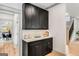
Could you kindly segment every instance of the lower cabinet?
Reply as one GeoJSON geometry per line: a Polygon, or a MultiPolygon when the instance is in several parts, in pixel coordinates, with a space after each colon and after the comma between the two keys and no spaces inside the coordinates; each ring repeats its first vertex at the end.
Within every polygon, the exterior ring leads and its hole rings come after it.
{"type": "Polygon", "coordinates": [[[27,45],[26,41],[22,40],[22,56],[27,56],[28,54],[28,43],[27,45]]]}
{"type": "Polygon", "coordinates": [[[26,49],[26,45],[25,47],[26,43],[25,45],[23,45],[23,54],[25,57],[26,51],[24,50],[29,50],[28,51],[28,56],[43,56],[49,53],[54,49],[52,49],[53,47],[53,43],[51,42],[53,42],[52,38],[49,38],[45,39],[37,41],[27,43],[28,44],[28,48],[27,46],[28,49],[26,49]]]}
{"type": "Polygon", "coordinates": [[[37,43],[33,45],[31,44],[28,45],[28,55],[31,56],[41,56],[42,52],[41,48],[42,50],[42,45],[39,43],[37,43]]]}

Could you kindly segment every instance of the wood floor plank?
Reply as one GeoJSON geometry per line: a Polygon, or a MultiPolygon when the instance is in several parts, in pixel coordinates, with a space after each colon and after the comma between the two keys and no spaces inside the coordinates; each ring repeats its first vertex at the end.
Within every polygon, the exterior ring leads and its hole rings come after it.
{"type": "Polygon", "coordinates": [[[52,52],[46,55],[47,56],[66,56],[64,54],[57,52],[52,52]]]}

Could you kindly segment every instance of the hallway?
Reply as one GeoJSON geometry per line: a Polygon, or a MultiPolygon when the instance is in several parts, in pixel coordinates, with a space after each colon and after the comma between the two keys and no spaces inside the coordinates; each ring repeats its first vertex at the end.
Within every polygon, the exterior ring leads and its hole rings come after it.
{"type": "Polygon", "coordinates": [[[66,48],[67,54],[67,56],[79,56],[79,40],[77,40],[77,35],[76,37],[75,31],[74,31],[71,38],[69,44],[66,46],[67,50],[66,48]]]}
{"type": "Polygon", "coordinates": [[[70,56],[79,56],[79,40],[78,42],[74,41],[75,42],[70,42],[67,48],[68,50],[67,51],[67,55],[70,56]]]}

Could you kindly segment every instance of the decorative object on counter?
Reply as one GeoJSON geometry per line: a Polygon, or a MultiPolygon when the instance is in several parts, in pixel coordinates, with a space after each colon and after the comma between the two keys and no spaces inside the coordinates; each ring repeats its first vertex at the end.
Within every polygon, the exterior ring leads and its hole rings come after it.
{"type": "Polygon", "coordinates": [[[24,39],[28,38],[27,37],[27,35],[24,35],[24,39]]]}
{"type": "Polygon", "coordinates": [[[31,38],[30,34],[26,35],[25,33],[24,38],[25,39],[30,39],[31,38]]]}
{"type": "Polygon", "coordinates": [[[43,33],[43,37],[48,37],[49,35],[49,33],[50,32],[46,31],[43,33]]]}

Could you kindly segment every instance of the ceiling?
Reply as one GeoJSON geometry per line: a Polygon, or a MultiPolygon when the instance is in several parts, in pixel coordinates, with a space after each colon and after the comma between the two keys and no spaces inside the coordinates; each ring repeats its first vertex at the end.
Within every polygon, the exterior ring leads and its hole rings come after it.
{"type": "Polygon", "coordinates": [[[32,3],[32,4],[44,9],[45,9],[57,3],[32,3]]]}
{"type": "MultiPolygon", "coordinates": [[[[79,17],[79,3],[66,3],[67,8],[67,12],[72,16],[79,17]]],[[[22,7],[22,3],[0,3],[0,5],[4,5],[12,8],[20,9],[21,11],[22,7]]],[[[44,9],[45,9],[51,6],[57,4],[55,3],[30,3],[32,4],[44,9]]]]}
{"type": "Polygon", "coordinates": [[[9,7],[21,10],[22,8],[22,4],[20,3],[0,3],[0,5],[8,6],[9,7]]]}
{"type": "Polygon", "coordinates": [[[66,5],[67,7],[67,11],[70,15],[75,17],[79,17],[79,3],[68,3],[66,5]]]}
{"type": "MultiPolygon", "coordinates": [[[[79,3],[66,3],[67,12],[72,16],[77,17],[79,18],[79,3]]],[[[44,9],[45,9],[51,6],[53,6],[57,3],[31,3],[33,4],[44,9]]]]}
{"type": "MultiPolygon", "coordinates": [[[[22,3],[1,3],[0,5],[4,5],[10,7],[18,9],[22,9],[22,3]]],[[[45,9],[51,6],[52,5],[56,4],[54,3],[30,3],[32,4],[44,9],[45,9]]]]}

